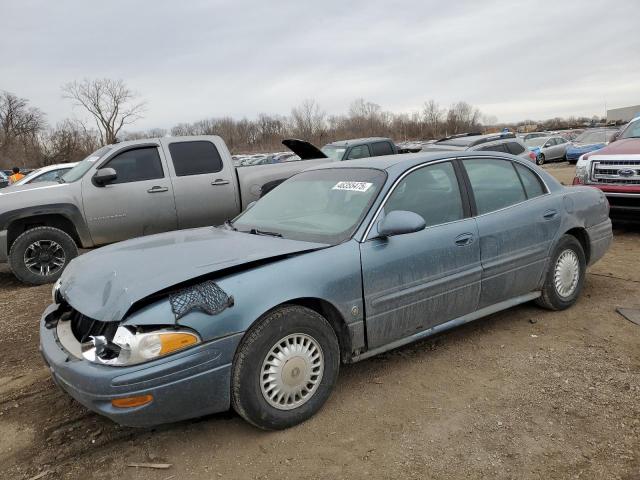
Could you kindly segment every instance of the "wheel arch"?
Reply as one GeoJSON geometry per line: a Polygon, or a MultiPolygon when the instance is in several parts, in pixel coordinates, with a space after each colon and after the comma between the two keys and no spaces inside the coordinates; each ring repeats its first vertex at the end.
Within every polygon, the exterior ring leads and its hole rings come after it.
{"type": "Polygon", "coordinates": [[[77,230],[72,220],[62,214],[53,214],[49,213],[38,215],[28,216],[16,219],[9,224],[7,230],[7,250],[9,250],[16,239],[23,233],[31,229],[44,226],[56,228],[63,231],[69,235],[79,247],[83,245],[77,230]]]}
{"type": "Polygon", "coordinates": [[[574,237],[578,240],[582,247],[585,255],[586,264],[589,265],[590,262],[591,252],[589,236],[587,230],[583,227],[574,227],[563,233],[566,235],[570,235],[574,237]]]}

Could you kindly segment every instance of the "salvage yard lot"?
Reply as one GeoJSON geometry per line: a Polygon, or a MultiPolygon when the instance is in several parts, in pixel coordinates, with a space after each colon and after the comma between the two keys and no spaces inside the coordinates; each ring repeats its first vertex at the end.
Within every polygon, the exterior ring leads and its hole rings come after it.
{"type": "MultiPolygon", "coordinates": [[[[291,478],[607,478],[640,479],[640,328],[614,312],[618,306],[640,308],[640,228],[620,228],[615,231],[614,244],[603,260],[590,269],[583,294],[575,307],[563,312],[547,312],[529,304],[517,307],[428,340],[341,369],[337,388],[319,414],[300,426],[282,432],[262,432],[248,425],[232,412],[150,430],[123,428],[85,410],[53,385],[38,353],[38,319],[50,299],[51,286],[27,287],[18,283],[3,265],[0,272],[0,479],[27,479],[45,472],[44,479],[291,478]],[[168,470],[129,468],[130,463],[171,463],[168,470]]],[[[574,169],[563,164],[546,167],[561,180],[569,184],[574,169]]]]}

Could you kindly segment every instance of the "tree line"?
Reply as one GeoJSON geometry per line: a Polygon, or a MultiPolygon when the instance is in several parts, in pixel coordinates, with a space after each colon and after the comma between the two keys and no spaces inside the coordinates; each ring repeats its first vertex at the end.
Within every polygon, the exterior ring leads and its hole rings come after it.
{"type": "Polygon", "coordinates": [[[258,114],[255,119],[224,117],[213,117],[189,123],[180,123],[169,129],[156,128],[143,131],[126,130],[144,115],[146,105],[122,80],[102,79],[86,79],[80,82],[71,82],[62,87],[62,95],[83,113],[83,119],[66,119],[51,127],[46,120],[46,115],[27,100],[7,91],[0,91],[0,168],[34,167],[80,160],[101,146],[119,141],[173,135],[220,135],[233,153],[270,152],[284,150],[281,141],[285,138],[301,138],[320,146],[331,141],[343,139],[373,136],[390,137],[397,141],[432,139],[459,133],[475,131],[495,131],[505,127],[514,128],[533,123],[544,129],[557,129],[578,127],[595,120],[586,118],[556,118],[541,122],[526,120],[513,124],[496,124],[495,118],[484,116],[479,109],[464,101],[455,102],[446,109],[434,100],[425,101],[419,110],[409,114],[388,112],[379,105],[361,98],[351,103],[345,115],[328,115],[314,99],[306,100],[292,109],[289,115],[258,114]]]}

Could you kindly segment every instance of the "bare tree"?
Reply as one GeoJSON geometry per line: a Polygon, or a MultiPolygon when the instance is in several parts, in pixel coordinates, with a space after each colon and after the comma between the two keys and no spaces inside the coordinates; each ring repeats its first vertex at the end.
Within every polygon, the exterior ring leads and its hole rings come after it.
{"type": "Polygon", "coordinates": [[[423,110],[423,116],[428,136],[431,138],[439,138],[441,135],[442,125],[444,114],[443,110],[435,100],[432,99],[424,103],[423,110]]]}
{"type": "Polygon", "coordinates": [[[110,144],[117,141],[117,136],[123,126],[131,124],[141,117],[145,106],[145,102],[136,102],[138,96],[126,86],[122,80],[105,79],[86,79],[81,82],[76,81],[68,83],[62,87],[63,97],[72,100],[76,105],[84,108],[92,115],[99,130],[102,144],[110,144]]]}
{"type": "Polygon", "coordinates": [[[320,108],[315,100],[308,99],[298,106],[293,108],[291,112],[291,121],[293,130],[295,135],[307,140],[316,141],[322,138],[325,131],[325,120],[326,114],[320,108]]]}
{"type": "Polygon", "coordinates": [[[19,139],[33,138],[45,128],[44,113],[37,108],[29,106],[26,99],[18,97],[10,92],[2,91],[0,94],[0,146],[10,145],[19,139]]]}

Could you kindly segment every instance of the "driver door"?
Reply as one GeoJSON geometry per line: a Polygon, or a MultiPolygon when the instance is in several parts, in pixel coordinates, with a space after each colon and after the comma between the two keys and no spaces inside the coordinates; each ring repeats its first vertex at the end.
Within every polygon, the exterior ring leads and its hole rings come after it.
{"type": "Polygon", "coordinates": [[[373,226],[368,238],[361,245],[361,255],[368,347],[374,348],[419,332],[474,311],[478,305],[481,283],[480,253],[476,220],[470,217],[466,193],[461,187],[452,162],[443,162],[420,167],[407,175],[397,185],[384,206],[383,215],[395,210],[412,211],[422,216],[428,226],[422,231],[385,238],[377,238],[377,225],[373,226]]]}

